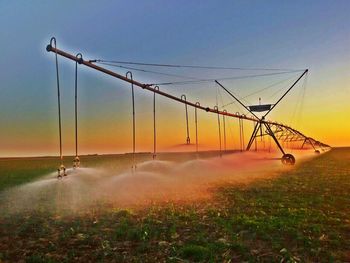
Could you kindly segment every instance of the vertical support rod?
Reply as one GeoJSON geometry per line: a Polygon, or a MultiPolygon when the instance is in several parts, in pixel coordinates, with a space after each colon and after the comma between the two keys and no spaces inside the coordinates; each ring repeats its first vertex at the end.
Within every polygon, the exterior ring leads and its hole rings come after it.
{"type": "MultiPolygon", "coordinates": [[[[61,118],[61,113],[60,94],[60,88],[59,77],[58,60],[58,56],[56,51],[55,54],[55,58],[56,72],[57,90],[58,109],[58,117],[59,135],[59,143],[60,161],[62,166],[63,164],[62,145],[62,134],[61,129],[62,131],[61,118]]],[[[56,49],[56,40],[53,36],[50,41],[50,45],[54,44],[54,45],[56,49]]]]}
{"type": "MultiPolygon", "coordinates": [[[[186,127],[187,133],[186,144],[189,145],[190,143],[189,129],[188,116],[188,110],[187,103],[185,103],[185,107],[186,121],[186,127]]],[[[186,96],[187,95],[181,95],[181,99],[185,101],[185,102],[187,101],[186,96]]]]}
{"type": "Polygon", "coordinates": [[[75,65],[75,157],[73,161],[73,168],[78,168],[80,165],[80,160],[78,156],[78,64],[81,64],[82,60],[83,60],[81,52],[80,54],[79,52],[76,56],[77,59],[75,65]]]}
{"type": "MultiPolygon", "coordinates": [[[[259,150],[258,149],[257,145],[257,141],[256,136],[252,139],[255,141],[255,151],[259,150]]],[[[254,131],[255,129],[255,124],[254,126],[254,131]]],[[[261,129],[261,124],[260,127],[261,129]]],[[[259,99],[260,99],[260,98],[259,97],[259,99]]]]}
{"type": "MultiPolygon", "coordinates": [[[[153,98],[153,161],[156,157],[156,94],[154,91],[153,98]]],[[[154,87],[155,90],[159,90],[159,87],[157,86],[154,87]]]]}
{"type": "MultiPolygon", "coordinates": [[[[222,156],[222,149],[221,136],[220,117],[219,113],[217,115],[218,124],[218,128],[219,142],[219,152],[221,158],[222,156]]],[[[216,106],[214,106],[214,110],[217,110],[215,111],[220,112],[218,111],[218,107],[216,106]]]]}
{"type": "Polygon", "coordinates": [[[259,122],[255,124],[253,130],[253,132],[247,145],[246,150],[249,151],[254,141],[255,141],[256,144],[256,135],[259,129],[259,125],[261,125],[261,123],[259,122]]]}
{"type": "MultiPolygon", "coordinates": [[[[244,138],[245,140],[244,135],[244,124],[243,119],[241,119],[242,125],[241,124],[242,130],[242,148],[243,150],[245,145],[245,141],[244,138]]],[[[242,114],[243,117],[246,117],[244,116],[246,115],[242,114]]]]}
{"type": "Polygon", "coordinates": [[[75,156],[78,157],[78,63],[80,64],[78,61],[83,59],[81,53],[79,53],[75,56],[79,59],[75,64],[75,156]]]}
{"type": "Polygon", "coordinates": [[[263,137],[262,127],[261,125],[260,130],[261,128],[260,132],[261,130],[261,135],[263,147],[264,152],[266,149],[266,141],[264,135],[263,137]]]}
{"type": "MultiPolygon", "coordinates": [[[[241,125],[241,118],[238,118],[239,130],[239,135],[240,145],[240,149],[241,153],[243,149],[242,146],[242,137],[241,130],[242,132],[241,125]]],[[[240,115],[240,113],[238,112],[236,112],[236,115],[240,115]]]]}
{"type": "MultiPolygon", "coordinates": [[[[135,134],[135,110],[134,93],[134,87],[133,82],[131,82],[132,100],[132,106],[133,124],[133,157],[133,161],[132,168],[136,168],[135,159],[135,141],[136,143],[135,134]]],[[[130,79],[133,80],[133,76],[131,71],[128,71],[126,74],[127,79],[129,74],[130,75],[130,79]]]]}
{"type": "Polygon", "coordinates": [[[75,67],[75,157],[79,156],[78,155],[78,138],[77,117],[78,119],[77,112],[77,103],[78,91],[77,87],[78,83],[78,63],[76,60],[75,67]]]}
{"type": "Polygon", "coordinates": [[[223,128],[224,142],[224,150],[226,153],[227,148],[226,147],[226,128],[225,115],[227,112],[228,111],[224,110],[223,111],[225,114],[223,116],[223,128]]]}
{"type": "MultiPolygon", "coordinates": [[[[195,127],[196,143],[196,153],[198,153],[198,124],[197,111],[197,107],[195,107],[195,127]]],[[[200,103],[198,102],[194,103],[198,106],[200,106],[200,103]]]]}

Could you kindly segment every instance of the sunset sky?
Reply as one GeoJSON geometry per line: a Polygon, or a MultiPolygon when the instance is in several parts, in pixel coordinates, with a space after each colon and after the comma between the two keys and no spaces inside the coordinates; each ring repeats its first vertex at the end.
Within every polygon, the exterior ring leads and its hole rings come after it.
{"type": "MultiPolygon", "coordinates": [[[[266,68],[309,69],[307,84],[303,80],[276,109],[269,119],[289,124],[316,139],[333,146],[350,146],[350,0],[278,1],[98,1],[16,1],[2,0],[0,4],[0,81],[0,156],[54,155],[58,153],[56,78],[53,53],[47,53],[45,48],[52,36],[56,36],[58,47],[74,54],[81,52],[85,59],[99,59],[159,63],[254,68],[266,68]]],[[[131,151],[131,104],[130,85],[90,69],[79,67],[79,145],[81,153],[114,153],[131,151]]],[[[157,96],[157,126],[159,150],[163,151],[181,149],[178,145],[185,143],[186,135],[184,105],[157,96]]],[[[63,145],[64,154],[72,154],[74,149],[74,63],[59,57],[62,104],[63,145]]],[[[137,151],[152,151],[153,140],[152,105],[153,94],[136,88],[137,151]]],[[[160,88],[178,96],[184,93],[189,100],[213,107],[218,96],[218,105],[232,101],[212,83],[201,85],[177,86],[165,86],[160,88]]],[[[267,77],[225,82],[228,88],[242,96],[279,81],[287,86],[301,72],[267,77]]],[[[201,149],[217,149],[217,115],[198,112],[201,149]]],[[[228,120],[228,147],[238,147],[238,132],[237,120],[228,120]]],[[[147,83],[154,83],[175,79],[134,71],[134,79],[147,83]]],[[[222,72],[196,72],[189,70],[166,72],[204,78],[222,76],[222,72]]],[[[194,142],[194,110],[189,108],[191,141],[194,142]]],[[[229,74],[238,75],[266,73],[257,71],[247,72],[240,71],[229,74]]],[[[263,93],[251,98],[251,103],[258,103],[258,97],[265,98],[263,93]]],[[[231,104],[226,111],[244,111],[231,104]]],[[[272,91],[276,98],[266,96],[265,102],[272,103],[278,96],[272,91]]],[[[112,68],[118,72],[125,75],[126,69],[112,68]]],[[[253,124],[247,122],[247,132],[253,124]]]]}

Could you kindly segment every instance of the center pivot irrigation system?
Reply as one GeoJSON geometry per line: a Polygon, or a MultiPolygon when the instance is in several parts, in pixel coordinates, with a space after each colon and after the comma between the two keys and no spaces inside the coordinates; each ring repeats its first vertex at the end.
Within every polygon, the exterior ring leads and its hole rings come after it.
{"type": "MultiPolygon", "coordinates": [[[[246,105],[217,79],[206,79],[203,81],[211,81],[215,83],[252,115],[250,116],[238,113],[231,113],[226,110],[219,110],[217,105],[212,108],[203,106],[198,102],[192,102],[187,100],[186,95],[179,97],[170,94],[159,89],[160,84],[161,85],[170,83],[150,84],[142,83],[134,80],[132,72],[128,71],[125,76],[95,64],[104,61],[98,60],[84,60],[82,54],[73,55],[57,48],[56,40],[53,36],[47,46],[46,51],[55,53],[55,59],[57,83],[58,112],[59,140],[59,147],[61,164],[58,169],[58,179],[66,175],[66,169],[63,164],[62,145],[61,118],[60,86],[58,64],[58,55],[66,58],[75,61],[75,157],[73,161],[73,168],[77,168],[81,165],[78,153],[78,113],[77,104],[78,82],[78,65],[83,65],[131,84],[132,96],[133,136],[133,168],[136,168],[135,159],[135,115],[134,86],[153,92],[153,126],[154,130],[153,147],[153,160],[156,156],[156,113],[155,109],[156,103],[156,94],[163,96],[185,105],[186,123],[186,131],[187,135],[186,140],[186,144],[190,144],[190,140],[188,118],[188,106],[195,108],[195,122],[196,150],[198,153],[198,138],[197,115],[197,109],[210,113],[218,114],[218,123],[220,143],[220,156],[221,154],[221,133],[220,116],[223,116],[224,148],[226,151],[226,138],[225,117],[231,117],[239,120],[240,138],[240,142],[241,150],[249,151],[258,138],[263,138],[263,136],[269,136],[274,142],[282,153],[282,157],[278,159],[285,165],[295,165],[295,158],[291,153],[286,153],[281,143],[295,142],[299,141],[302,142],[301,149],[308,143],[316,153],[331,147],[316,140],[287,125],[272,121],[266,120],[266,117],[285,97],[308,72],[308,70],[303,70],[299,77],[293,83],[274,104],[246,105]],[[243,120],[254,122],[254,128],[247,145],[245,145],[244,141],[243,120]],[[262,117],[257,116],[259,112],[263,113],[262,117]]],[[[181,67],[177,65],[150,64],[133,62],[125,62],[123,63],[134,65],[147,65],[156,66],[181,67]]],[[[213,68],[220,69],[223,67],[181,66],[191,68],[213,68]]],[[[118,65],[119,68],[141,70],[137,68],[134,68],[118,65]]],[[[196,80],[180,82],[185,83],[197,82],[196,80]]],[[[100,64],[112,65],[106,62],[100,64]]],[[[198,83],[204,80],[197,80],[198,83]]]]}

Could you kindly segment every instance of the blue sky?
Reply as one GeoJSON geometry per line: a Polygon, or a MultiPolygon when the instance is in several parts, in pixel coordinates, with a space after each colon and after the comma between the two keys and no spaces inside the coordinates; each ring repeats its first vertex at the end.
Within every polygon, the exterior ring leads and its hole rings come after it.
{"type": "MultiPolygon", "coordinates": [[[[317,119],[315,125],[307,124],[303,127],[307,132],[318,135],[321,139],[343,145],[350,143],[345,137],[340,143],[333,137],[319,131],[324,123],[318,114],[330,118],[338,114],[331,126],[338,127],[348,116],[350,108],[343,105],[349,101],[350,31],[350,1],[207,1],[11,1],[1,0],[0,5],[1,58],[0,63],[1,94],[0,99],[0,121],[3,126],[0,130],[0,155],[28,154],[37,146],[37,151],[49,154],[56,148],[56,107],[53,56],[45,51],[45,47],[52,35],[57,38],[59,48],[75,53],[82,52],[85,57],[153,62],[251,67],[292,68],[310,68],[308,103],[307,115],[317,119]]],[[[97,120],[107,118],[104,124],[96,122],[96,125],[104,125],[115,115],[110,113],[114,103],[126,107],[125,96],[129,96],[128,90],[114,87],[125,85],[84,68],[81,83],[85,87],[83,92],[85,109],[97,120]]],[[[71,128],[71,117],[73,82],[73,63],[60,59],[62,81],[63,113],[67,127],[71,128]]],[[[89,123],[88,117],[82,117],[83,122],[89,123]]],[[[344,131],[350,131],[350,127],[346,126],[344,131]]],[[[141,93],[139,99],[141,104],[143,98],[141,93]]]]}

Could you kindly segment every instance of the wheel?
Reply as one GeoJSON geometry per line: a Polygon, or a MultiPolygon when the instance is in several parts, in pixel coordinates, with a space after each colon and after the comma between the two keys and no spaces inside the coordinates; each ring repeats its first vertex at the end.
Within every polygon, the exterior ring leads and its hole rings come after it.
{"type": "Polygon", "coordinates": [[[320,154],[320,151],[319,150],[315,150],[316,155],[317,154],[320,154]]]}
{"type": "Polygon", "coordinates": [[[284,154],[281,159],[282,163],[285,165],[294,165],[295,163],[295,157],[291,154],[284,154]]]}

